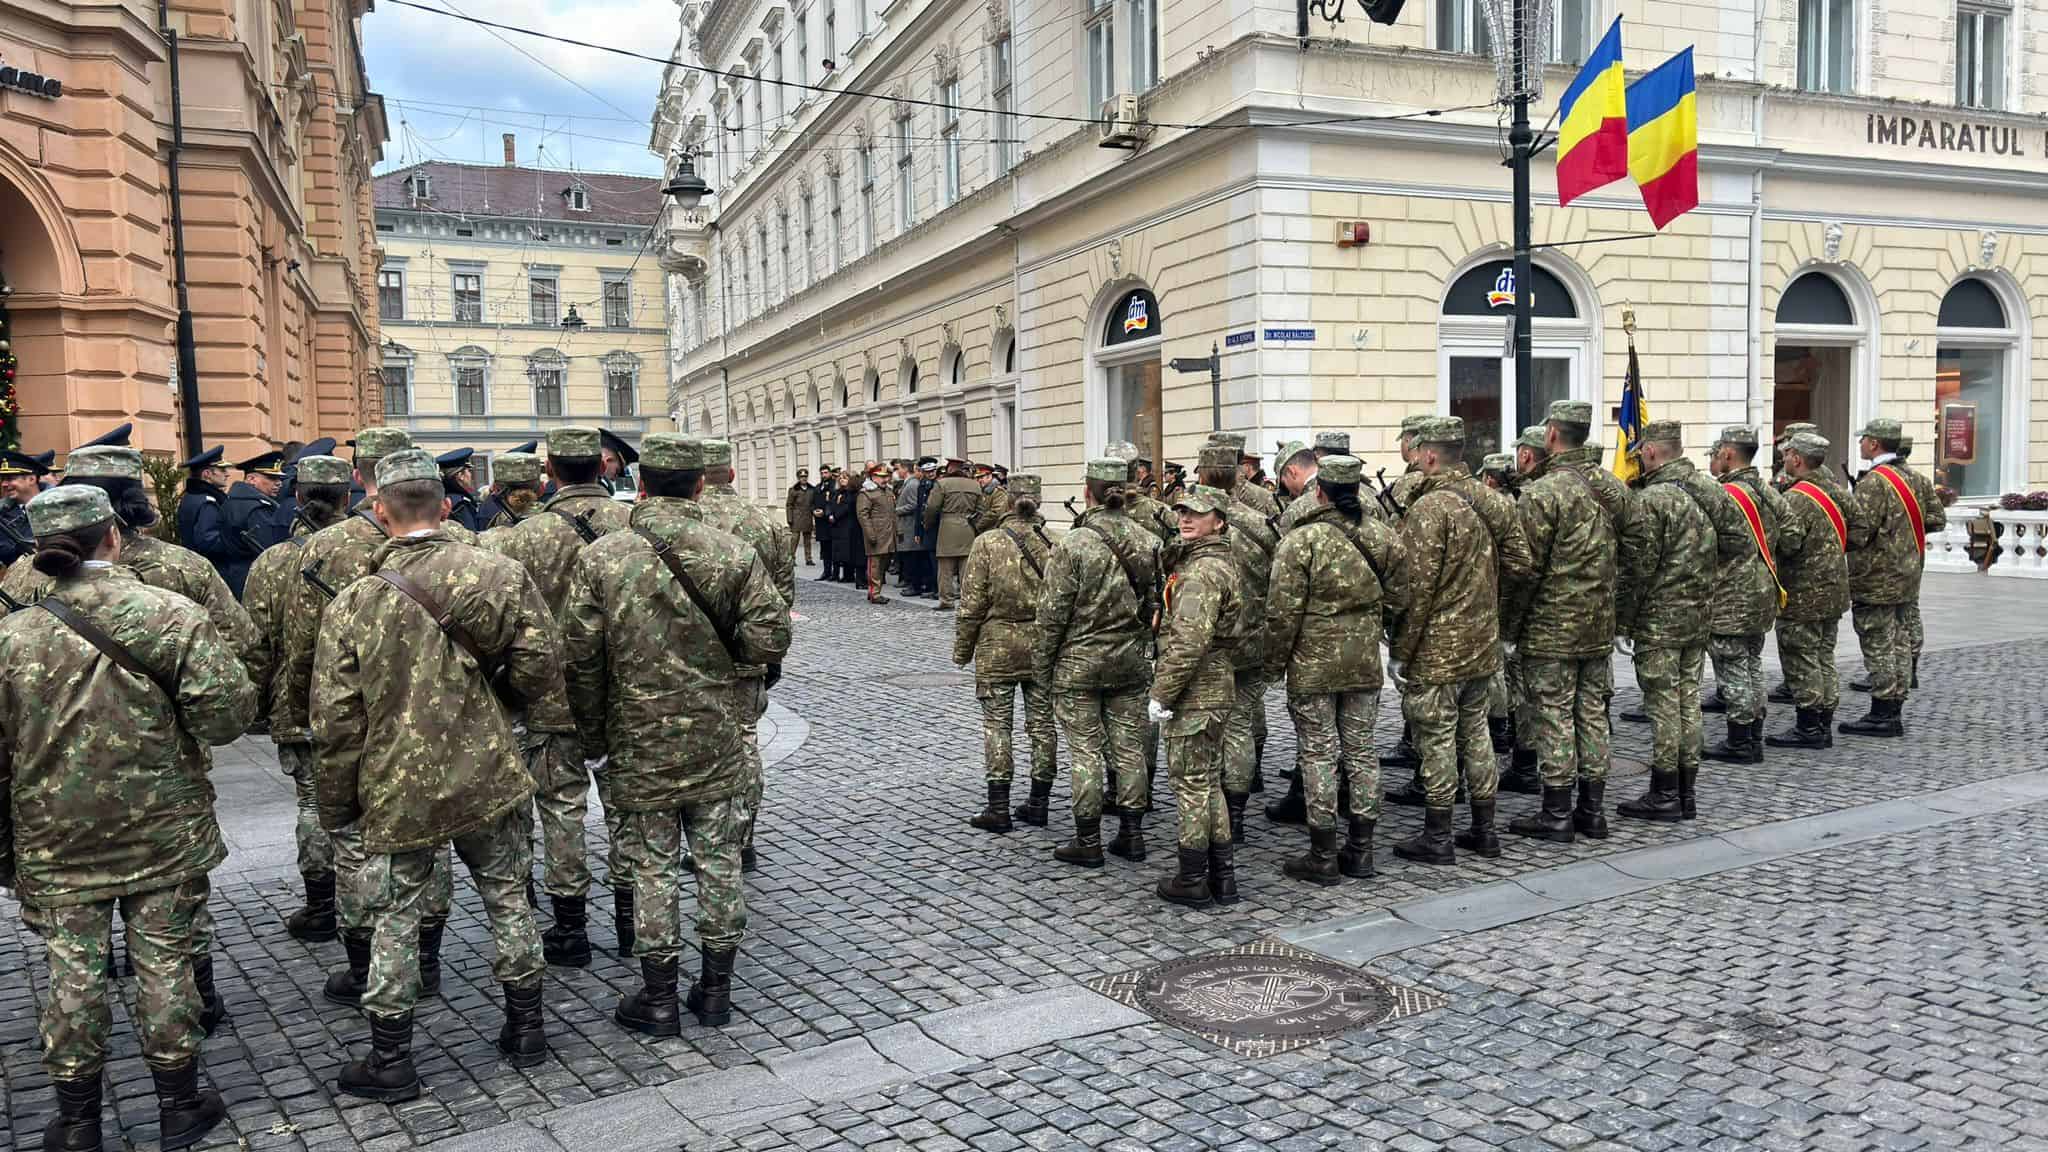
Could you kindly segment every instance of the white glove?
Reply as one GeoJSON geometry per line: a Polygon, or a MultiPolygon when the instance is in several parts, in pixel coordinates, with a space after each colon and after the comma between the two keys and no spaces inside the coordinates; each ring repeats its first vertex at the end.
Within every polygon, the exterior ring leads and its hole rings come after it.
{"type": "Polygon", "coordinates": [[[1390,659],[1387,664],[1387,674],[1398,686],[1406,684],[1406,668],[1402,662],[1390,659]]]}
{"type": "Polygon", "coordinates": [[[1155,724],[1165,723],[1173,718],[1174,713],[1154,700],[1148,698],[1147,705],[1148,722],[1155,724]]]}
{"type": "Polygon", "coordinates": [[[1617,636],[1615,640],[1615,644],[1618,650],[1625,654],[1633,656],[1635,650],[1634,642],[1630,637],[1624,636],[1617,636]]]}

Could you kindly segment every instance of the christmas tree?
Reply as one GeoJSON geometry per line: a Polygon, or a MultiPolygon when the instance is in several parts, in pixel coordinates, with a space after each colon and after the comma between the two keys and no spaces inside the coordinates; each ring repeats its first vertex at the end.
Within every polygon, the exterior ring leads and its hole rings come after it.
{"type": "Polygon", "coordinates": [[[0,450],[19,451],[20,444],[19,412],[16,391],[18,360],[14,350],[9,306],[12,290],[5,278],[4,271],[0,271],[0,450]]]}

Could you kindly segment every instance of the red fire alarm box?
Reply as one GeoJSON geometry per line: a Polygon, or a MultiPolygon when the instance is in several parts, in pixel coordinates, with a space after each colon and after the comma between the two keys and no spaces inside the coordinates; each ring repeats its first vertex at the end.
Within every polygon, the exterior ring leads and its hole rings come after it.
{"type": "Polygon", "coordinates": [[[1354,247],[1367,245],[1370,241],[1370,223],[1362,221],[1343,221],[1338,223],[1337,243],[1339,247],[1354,247]]]}

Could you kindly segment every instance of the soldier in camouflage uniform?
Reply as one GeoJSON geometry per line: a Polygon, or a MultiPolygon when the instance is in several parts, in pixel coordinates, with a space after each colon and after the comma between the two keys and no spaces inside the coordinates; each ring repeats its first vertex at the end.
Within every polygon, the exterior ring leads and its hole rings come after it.
{"type": "Polygon", "coordinates": [[[1012,750],[1016,695],[1022,691],[1031,754],[1030,799],[1013,814],[1028,824],[1045,826],[1047,802],[1056,771],[1056,732],[1051,698],[1047,688],[1032,679],[1032,655],[1037,636],[1036,611],[1053,545],[1035,519],[1042,491],[1039,476],[1021,473],[1010,478],[1004,519],[974,541],[965,567],[952,656],[956,667],[974,663],[984,738],[987,798],[985,809],[970,820],[971,826],[998,833],[1011,831],[1013,813],[1009,806],[1014,768],[1012,750]]]}
{"type": "Polygon", "coordinates": [[[1776,621],[1778,651],[1797,712],[1793,727],[1765,738],[1772,747],[1832,748],[1833,714],[1840,700],[1834,656],[1840,618],[1849,606],[1849,581],[1845,554],[1849,526],[1855,514],[1855,500],[1842,480],[1824,465],[1830,444],[1815,433],[1803,432],[1793,436],[1782,448],[1782,471],[1790,482],[1784,494],[1786,516],[1781,523],[1776,555],[1787,599],[1776,621]]]}
{"type": "Polygon", "coordinates": [[[1161,725],[1167,740],[1167,771],[1179,812],[1178,869],[1158,883],[1156,893],[1167,902],[1195,907],[1238,902],[1233,843],[1223,789],[1225,730],[1235,697],[1232,649],[1250,623],[1230,542],[1227,515],[1233,500],[1223,488],[1197,483],[1176,502],[1181,540],[1174,549],[1162,597],[1159,653],[1147,708],[1148,719],[1161,725]]]}
{"type": "Polygon", "coordinates": [[[1726,711],[1728,732],[1724,741],[1705,750],[1704,759],[1733,763],[1762,763],[1766,689],[1760,660],[1766,636],[1777,616],[1781,589],[1776,568],[1776,551],[1787,510],[1782,494],[1764,481],[1754,463],[1759,444],[1756,429],[1735,425],[1724,429],[1710,450],[1710,470],[1737,506],[1751,547],[1723,563],[1717,568],[1712,600],[1713,623],[1709,646],[1717,687],[1717,698],[1702,702],[1702,711],[1726,711]],[[1758,516],[1754,525],[1749,518],[1751,508],[1758,516]]]}
{"type": "MultiPolygon", "coordinates": [[[[1389,486],[1389,498],[1403,517],[1417,497],[1417,489],[1424,478],[1418,463],[1420,448],[1415,436],[1434,417],[1428,414],[1412,414],[1403,418],[1399,427],[1397,446],[1404,465],[1404,473],[1389,486]]],[[[1385,801],[1402,806],[1427,806],[1427,790],[1423,779],[1422,760],[1414,743],[1412,728],[1404,705],[1402,730],[1395,748],[1380,759],[1381,767],[1410,768],[1412,776],[1403,787],[1385,793],[1385,801]]],[[[1466,798],[1466,784],[1461,776],[1457,796],[1460,801],[1466,798]]],[[[1408,690],[1407,684],[1396,680],[1395,690],[1404,696],[1408,690]]]]}
{"type": "MultiPolygon", "coordinates": [[[[1274,494],[1253,481],[1240,470],[1240,474],[1230,492],[1233,501],[1244,504],[1264,517],[1277,517],[1282,510],[1274,494]]],[[[1239,454],[1240,464],[1253,458],[1245,454],[1246,438],[1241,432],[1211,432],[1207,445],[1223,445],[1231,448],[1239,454]]]]}
{"type": "Polygon", "coordinates": [[[1407,608],[1410,590],[1406,552],[1394,530],[1368,513],[1361,500],[1362,462],[1342,453],[1321,459],[1313,495],[1317,507],[1298,517],[1275,551],[1264,611],[1264,672],[1269,681],[1285,678],[1288,709],[1297,735],[1310,838],[1308,853],[1284,865],[1287,876],[1322,885],[1339,884],[1339,876],[1373,876],[1373,836],[1380,809],[1379,772],[1371,741],[1383,676],[1379,658],[1379,642],[1407,608]],[[1348,776],[1347,838],[1341,851],[1336,844],[1340,770],[1348,776]]]}
{"type": "MultiPolygon", "coordinates": [[[[543,886],[549,897],[553,923],[542,936],[544,956],[549,964],[584,967],[592,956],[587,931],[590,876],[585,830],[591,781],[594,776],[611,842],[607,873],[613,886],[615,932],[622,958],[632,955],[633,892],[623,878],[618,852],[619,815],[610,802],[608,772],[601,761],[586,763],[574,732],[538,732],[523,723],[516,725],[526,769],[536,785],[535,800],[543,858],[543,886]]],[[[602,438],[596,427],[565,425],[548,430],[546,470],[558,486],[555,495],[517,525],[485,532],[480,542],[486,547],[518,562],[535,582],[554,619],[562,618],[576,561],[588,544],[627,526],[631,507],[613,499],[600,483],[602,438]]]]}
{"type": "Polygon", "coordinates": [[[1105,454],[1120,458],[1126,462],[1130,479],[1126,488],[1125,514],[1135,523],[1156,535],[1164,546],[1178,540],[1178,529],[1174,515],[1168,507],[1155,499],[1137,480],[1139,470],[1137,446],[1128,442],[1110,444],[1105,454]]]}
{"type": "Polygon", "coordinates": [[[1701,751],[1699,681],[1711,627],[1712,588],[1718,563],[1755,548],[1734,500],[1682,456],[1682,426],[1676,421],[1655,421],[1644,428],[1641,451],[1643,470],[1631,517],[1621,536],[1617,628],[1632,644],[1636,674],[1652,729],[1651,781],[1643,798],[1617,806],[1621,815],[1664,823],[1691,818],[1701,751]]]}
{"type": "MultiPolygon", "coordinates": [[[[1320,461],[1331,456],[1350,455],[1350,438],[1347,432],[1316,432],[1311,453],[1316,464],[1310,465],[1305,478],[1298,491],[1290,491],[1286,480],[1290,467],[1298,468],[1298,458],[1301,447],[1298,441],[1285,443],[1276,457],[1276,481],[1286,497],[1283,501],[1284,507],[1276,526],[1278,533],[1284,537],[1301,518],[1312,513],[1322,506],[1316,498],[1320,461]]],[[[1376,504],[1366,504],[1366,515],[1376,515],[1376,504]]]]}
{"type": "Polygon", "coordinates": [[[1158,539],[1124,514],[1129,468],[1119,457],[1097,457],[1086,464],[1084,494],[1087,508],[1057,545],[1049,561],[1036,615],[1038,630],[1032,658],[1032,679],[1052,692],[1055,715],[1071,756],[1070,794],[1076,832],[1073,840],[1055,849],[1054,859],[1092,869],[1104,865],[1100,830],[1105,771],[1118,782],[1117,808],[1141,816],[1149,807],[1150,776],[1144,771],[1145,690],[1152,677],[1145,650],[1157,615],[1158,539]]]}
{"type": "MultiPolygon", "coordinates": [[[[1900,474],[1911,486],[1923,509],[1934,509],[1929,515],[1939,514],[1944,530],[1946,525],[1946,506],[1935,483],[1928,474],[1907,466],[1913,449],[1913,437],[1901,436],[1895,466],[1900,474]]],[[[1911,654],[1909,689],[1918,689],[1918,665],[1924,646],[1924,629],[1917,595],[1913,601],[1902,606],[1902,622],[1910,640],[1911,654]]]]}
{"type": "MultiPolygon", "coordinates": [[[[1770,482],[1772,487],[1781,492],[1787,492],[1796,482],[1796,477],[1789,472],[1785,463],[1784,453],[1792,437],[1804,433],[1823,438],[1817,425],[1803,422],[1796,422],[1785,426],[1777,435],[1773,447],[1773,472],[1770,482]]],[[[1779,682],[1767,691],[1766,700],[1773,703],[1793,703],[1793,695],[1782,677],[1779,682]]]]}
{"type": "Polygon", "coordinates": [[[18,889],[25,915],[43,937],[50,977],[40,1023],[42,1062],[56,1090],[57,1112],[44,1130],[44,1149],[97,1150],[101,1145],[102,1084],[111,1027],[108,993],[113,910],[120,907],[137,984],[133,1019],[158,1097],[162,1148],[183,1148],[199,1141],[226,1112],[218,1093],[198,1091],[201,1004],[190,966],[194,915],[207,899],[207,873],[227,856],[212,804],[208,747],[240,736],[256,714],[256,695],[241,661],[196,603],[140,582],[120,561],[123,541],[108,494],[92,486],[67,484],[33,497],[26,510],[37,547],[34,562],[51,580],[45,610],[17,611],[0,624],[0,749],[0,886],[18,889]],[[130,674],[49,606],[58,604],[123,647],[150,675],[130,674]]]}
{"type": "Polygon", "coordinates": [[[1866,717],[1839,725],[1843,734],[1896,737],[1904,735],[1902,711],[1912,678],[1912,641],[1907,607],[1917,616],[1926,535],[1946,528],[1945,510],[1911,470],[1895,459],[1902,435],[1898,420],[1876,417],[1859,432],[1859,454],[1872,465],[1855,483],[1855,502],[1861,515],[1851,524],[1848,561],[1852,615],[1871,688],[1871,707],[1866,717]]]}
{"type": "Polygon", "coordinates": [[[655,433],[641,445],[638,500],[629,527],[586,548],[577,563],[563,621],[569,695],[587,759],[609,758],[613,798],[622,812],[620,853],[636,892],[635,944],[644,987],[620,1000],[613,1019],[625,1028],[656,1036],[678,1035],[679,897],[684,834],[696,860],[700,972],[686,1003],[702,1024],[715,1027],[729,1021],[732,971],[747,923],[740,864],[749,770],[744,734],[756,714],[732,706],[746,668],[778,669],[790,645],[789,609],[756,548],[712,525],[712,512],[701,505],[708,462],[703,440],[655,433]]]}
{"type": "MultiPolygon", "coordinates": [[[[1509,754],[1509,764],[1500,776],[1496,791],[1540,796],[1544,783],[1532,741],[1533,725],[1527,714],[1529,706],[1519,653],[1503,641],[1502,648],[1502,670],[1497,679],[1499,698],[1490,698],[1489,725],[1495,752],[1509,754]]],[[[1526,426],[1514,443],[1504,491],[1519,501],[1521,494],[1532,485],[1548,462],[1547,424],[1526,426]]]]}
{"type": "Polygon", "coordinates": [[[283,771],[295,781],[297,859],[307,903],[286,920],[290,936],[310,942],[325,942],[337,938],[335,856],[332,841],[319,822],[314,761],[310,732],[299,712],[283,706],[284,678],[278,674],[284,643],[285,606],[299,581],[300,549],[309,535],[340,520],[345,515],[351,472],[349,463],[329,455],[308,455],[296,460],[296,504],[290,537],[265,551],[251,565],[244,587],[244,605],[263,642],[248,669],[261,699],[272,703],[270,733],[283,771]]]}
{"type": "MultiPolygon", "coordinates": [[[[541,500],[545,489],[543,461],[531,451],[514,450],[499,455],[491,461],[492,492],[480,505],[476,514],[480,537],[493,530],[514,526],[523,521],[541,500]]],[[[537,442],[524,447],[538,447],[537,442]]]]}
{"type": "Polygon", "coordinates": [[[1611,672],[1618,541],[1587,474],[1588,462],[1568,454],[1583,447],[1591,432],[1592,405],[1563,399],[1549,406],[1542,450],[1524,450],[1532,468],[1524,475],[1518,510],[1535,566],[1510,647],[1525,697],[1525,737],[1540,765],[1543,803],[1539,812],[1510,822],[1513,834],[1571,844],[1580,833],[1599,840],[1608,836],[1603,799],[1612,746],[1606,707],[1612,690],[1611,672]]]}

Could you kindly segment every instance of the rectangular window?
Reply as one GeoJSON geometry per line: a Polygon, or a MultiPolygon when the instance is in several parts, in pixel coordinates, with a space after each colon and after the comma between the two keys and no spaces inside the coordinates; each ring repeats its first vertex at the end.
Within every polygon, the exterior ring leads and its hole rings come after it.
{"type": "Polygon", "coordinates": [[[404,273],[402,269],[381,269],[378,273],[378,289],[380,318],[384,320],[404,320],[404,273]]]}
{"type": "Polygon", "coordinates": [[[457,363],[454,368],[457,409],[457,414],[463,416],[481,416],[486,414],[486,369],[481,363],[457,363]]]}
{"type": "Polygon", "coordinates": [[[637,414],[635,371],[629,366],[612,365],[606,368],[607,413],[611,417],[631,417],[637,414]]]}
{"type": "Polygon", "coordinates": [[[456,323],[478,324],[482,322],[482,273],[457,272],[453,276],[453,295],[454,307],[453,318],[456,323]]]}
{"type": "Polygon", "coordinates": [[[1958,5],[1956,19],[1956,102],[1961,106],[1997,110],[2005,108],[2005,46],[2008,12],[1998,9],[1958,5]]]}
{"type": "Polygon", "coordinates": [[[1798,0],[1798,86],[1804,90],[1842,93],[1850,92],[1855,34],[1854,0],[1798,0]]]}
{"type": "Polygon", "coordinates": [[[778,234],[780,246],[781,278],[781,298],[786,299],[794,293],[793,264],[791,254],[791,232],[788,214],[785,210],[780,214],[778,222],[778,234]]]}
{"type": "Polygon", "coordinates": [[[941,207],[948,206],[957,200],[961,193],[959,102],[959,85],[956,78],[941,84],[939,95],[941,104],[942,182],[941,207]]]}
{"type": "Polygon", "coordinates": [[[534,325],[555,326],[559,321],[559,291],[557,277],[534,275],[530,277],[530,323],[534,325]]]}
{"type": "Polygon", "coordinates": [[[864,39],[870,35],[870,25],[868,7],[869,0],[850,0],[855,8],[856,28],[858,37],[864,39]]]}
{"type": "Polygon", "coordinates": [[[802,195],[800,201],[804,278],[807,285],[816,281],[815,260],[815,231],[814,202],[812,193],[807,190],[802,195]]]}
{"type": "Polygon", "coordinates": [[[863,255],[873,251],[876,235],[873,148],[870,144],[860,150],[860,189],[862,204],[861,235],[861,251],[863,255]]]}
{"type": "Polygon", "coordinates": [[[896,161],[898,171],[897,194],[899,205],[899,234],[909,232],[915,225],[915,214],[913,172],[913,156],[911,136],[911,115],[906,108],[895,121],[897,150],[896,161]]]}
{"type": "Polygon", "coordinates": [[[1127,29],[1131,42],[1130,76],[1132,92],[1145,92],[1155,85],[1158,79],[1157,34],[1157,0],[1125,0],[1127,29]]]}
{"type": "Polygon", "coordinates": [[[1966,498],[1997,497],[2006,487],[2001,455],[2005,440],[2006,390],[2004,382],[2009,349],[1943,346],[1937,348],[1936,383],[1937,480],[1966,498]],[[1953,438],[1947,434],[1952,425],[1959,430],[1953,438]]]}
{"type": "Polygon", "coordinates": [[[1008,172],[1013,165],[1013,151],[1014,120],[1013,116],[1011,38],[1007,34],[991,45],[991,101],[995,111],[991,135],[993,172],[999,176],[1008,172]]]}
{"type": "Polygon", "coordinates": [[[733,148],[737,155],[734,161],[734,172],[744,169],[749,152],[745,110],[745,101],[736,95],[732,102],[734,122],[732,133],[733,148]]]}
{"type": "Polygon", "coordinates": [[[751,276],[751,260],[747,242],[743,241],[741,246],[740,263],[741,282],[740,287],[740,298],[728,312],[735,318],[743,318],[750,315],[753,309],[755,297],[753,291],[751,276]]]}
{"type": "Polygon", "coordinates": [[[1550,56],[1552,62],[1576,65],[1583,63],[1591,51],[1593,34],[1592,25],[1593,0],[1553,0],[1553,33],[1550,56]]]}
{"type": "Polygon", "coordinates": [[[827,255],[826,271],[828,275],[836,272],[842,257],[844,216],[843,193],[839,175],[831,172],[828,176],[831,198],[829,214],[829,247],[827,255]]]}
{"type": "MultiPolygon", "coordinates": [[[[797,61],[797,79],[802,84],[809,85],[811,76],[809,69],[809,10],[807,9],[795,17],[794,42],[794,49],[797,61]]],[[[798,93],[798,100],[807,99],[809,95],[808,89],[798,93]]]]}
{"type": "Polygon", "coordinates": [[[573,211],[583,212],[589,210],[588,200],[586,191],[581,188],[571,188],[567,194],[568,208],[573,211]]]}
{"type": "Polygon", "coordinates": [[[758,231],[759,280],[760,286],[759,311],[766,312],[771,294],[769,242],[765,224],[758,231]]]}
{"type": "Polygon", "coordinates": [[[383,372],[383,413],[387,416],[410,416],[410,370],[407,365],[384,365],[383,372]]]}
{"type": "Polygon", "coordinates": [[[780,130],[786,115],[786,89],[782,82],[785,76],[784,67],[784,44],[778,43],[771,50],[774,54],[772,95],[775,124],[775,130],[780,130]]]}
{"type": "Polygon", "coordinates": [[[836,47],[836,0],[820,0],[824,4],[823,25],[823,48],[826,60],[831,61],[836,69],[838,62],[836,47]]]}
{"type": "Polygon", "coordinates": [[[1481,0],[1436,0],[1436,48],[1443,51],[1481,55],[1490,55],[1491,49],[1484,8],[1481,0]]]}
{"type": "Polygon", "coordinates": [[[753,117],[756,127],[754,146],[756,150],[764,147],[770,128],[764,113],[764,89],[766,85],[758,70],[752,82],[753,117]]]}
{"type": "Polygon", "coordinates": [[[693,314],[694,330],[696,341],[700,344],[706,340],[707,314],[709,307],[708,282],[699,282],[693,290],[694,301],[693,314]]]}
{"type": "Polygon", "coordinates": [[[534,391],[534,411],[538,417],[559,417],[563,415],[564,393],[564,367],[559,364],[536,364],[531,369],[534,391]]]}
{"type": "Polygon", "coordinates": [[[1114,81],[1114,12],[1112,0],[1091,0],[1086,31],[1089,115],[1099,116],[1103,106],[1115,92],[1114,81]]]}
{"type": "Polygon", "coordinates": [[[632,314],[629,282],[623,278],[607,279],[602,286],[605,327],[624,328],[632,327],[632,314]]]}

